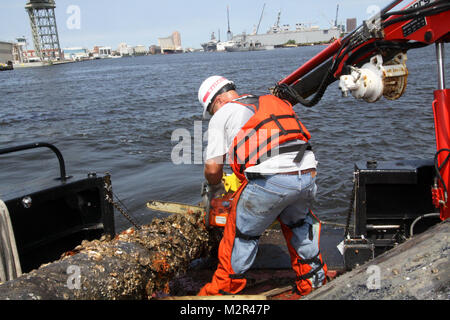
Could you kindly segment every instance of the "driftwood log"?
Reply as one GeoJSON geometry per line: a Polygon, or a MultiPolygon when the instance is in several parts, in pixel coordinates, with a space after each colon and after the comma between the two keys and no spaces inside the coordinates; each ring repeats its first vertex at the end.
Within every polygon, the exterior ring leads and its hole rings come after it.
{"type": "Polygon", "coordinates": [[[160,293],[169,293],[169,282],[172,278],[185,272],[189,267],[192,261],[207,256],[217,244],[221,235],[216,231],[210,232],[205,228],[199,213],[193,213],[188,215],[173,215],[164,219],[154,219],[151,224],[143,226],[141,230],[129,229],[118,235],[113,239],[103,239],[91,241],[85,241],[73,251],[57,261],[42,266],[38,269],[13,280],[0,285],[0,300],[42,299],[46,300],[57,299],[87,299],[92,300],[103,299],[107,300],[122,299],[149,299],[160,293]]]}

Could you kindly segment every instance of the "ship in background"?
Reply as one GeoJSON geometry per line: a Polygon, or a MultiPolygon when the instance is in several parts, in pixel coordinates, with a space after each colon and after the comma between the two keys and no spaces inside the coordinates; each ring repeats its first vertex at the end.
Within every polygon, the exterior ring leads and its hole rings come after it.
{"type": "MultiPolygon", "coordinates": [[[[222,44],[225,51],[232,52],[258,51],[269,50],[275,47],[271,45],[263,45],[259,40],[253,41],[252,39],[248,40],[245,33],[239,38],[233,37],[230,29],[229,18],[229,10],[227,6],[228,30],[227,36],[229,40],[225,43],[220,43],[218,46],[219,49],[222,44]]],[[[259,20],[258,25],[255,29],[253,33],[257,35],[259,28],[263,15],[265,6],[265,3],[259,20]]]]}
{"type": "Polygon", "coordinates": [[[251,34],[242,33],[233,37],[233,41],[238,42],[244,41],[256,43],[259,43],[263,46],[283,47],[287,45],[295,46],[302,45],[307,45],[327,43],[340,37],[343,32],[342,27],[338,26],[336,17],[334,26],[327,29],[322,29],[318,26],[310,25],[303,23],[296,23],[295,29],[291,29],[290,24],[280,25],[281,13],[279,10],[276,23],[264,34],[257,34],[258,29],[251,34]]]}
{"type": "MultiPolygon", "coordinates": [[[[202,47],[205,52],[220,51],[227,51],[229,47],[230,48],[233,47],[237,47],[237,43],[236,42],[232,40],[233,36],[233,35],[230,28],[229,11],[229,6],[227,6],[227,20],[228,24],[227,37],[227,41],[220,41],[220,29],[218,33],[219,39],[218,41],[215,37],[214,32],[212,32],[210,41],[206,43],[201,44],[202,47]]],[[[249,51],[247,50],[241,50],[244,51],[249,51]]]]}
{"type": "Polygon", "coordinates": [[[254,44],[251,40],[250,42],[246,41],[241,41],[235,42],[231,41],[229,45],[224,47],[225,51],[230,52],[235,52],[256,51],[261,51],[269,49],[265,46],[261,46],[263,45],[259,42],[255,42],[254,44]]]}
{"type": "Polygon", "coordinates": [[[228,6],[227,7],[228,27],[227,38],[227,42],[222,42],[214,37],[214,32],[209,42],[202,44],[204,51],[252,51],[251,48],[258,49],[253,51],[270,49],[280,47],[294,47],[304,45],[310,45],[328,43],[340,37],[345,30],[343,26],[337,25],[339,6],[337,6],[336,14],[336,18],[333,25],[326,29],[321,29],[320,27],[305,23],[297,23],[292,30],[289,24],[280,25],[281,15],[281,11],[278,12],[277,20],[265,34],[258,34],[259,29],[264,11],[265,3],[257,26],[250,35],[244,32],[241,34],[233,36],[230,29],[228,6]]]}
{"type": "Polygon", "coordinates": [[[205,52],[210,52],[217,51],[217,45],[219,42],[215,37],[214,32],[212,32],[211,36],[210,41],[209,41],[205,43],[201,44],[202,47],[205,52]]]}

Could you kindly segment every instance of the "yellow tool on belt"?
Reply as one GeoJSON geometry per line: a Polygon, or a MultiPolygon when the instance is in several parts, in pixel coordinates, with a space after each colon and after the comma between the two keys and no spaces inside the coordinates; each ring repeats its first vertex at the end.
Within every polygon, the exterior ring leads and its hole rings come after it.
{"type": "Polygon", "coordinates": [[[241,182],[237,176],[233,173],[229,175],[226,175],[224,172],[222,180],[226,191],[229,192],[236,192],[239,188],[241,186],[241,182]]]}

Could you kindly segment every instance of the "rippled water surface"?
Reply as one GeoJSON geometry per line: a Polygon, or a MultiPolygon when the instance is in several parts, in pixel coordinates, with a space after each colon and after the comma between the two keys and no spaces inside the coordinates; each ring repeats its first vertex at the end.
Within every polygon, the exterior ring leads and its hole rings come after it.
{"type": "MultiPolygon", "coordinates": [[[[205,78],[214,74],[223,75],[235,81],[240,93],[266,94],[268,88],[322,49],[322,46],[254,52],[232,53],[201,53],[100,60],[48,67],[21,69],[0,73],[0,148],[40,141],[53,143],[63,152],[69,174],[84,174],[90,171],[111,172],[114,190],[138,221],[146,224],[156,215],[146,210],[145,203],[151,199],[171,200],[192,203],[199,201],[200,186],[203,179],[202,164],[174,165],[171,159],[172,149],[179,141],[171,141],[172,132],[183,127],[194,135],[194,123],[201,120],[201,108],[197,100],[197,89],[205,78]]],[[[436,60],[434,46],[408,52],[409,79],[406,93],[397,102],[383,99],[376,103],[370,104],[341,96],[336,82],[329,87],[322,101],[312,109],[296,105],[295,109],[312,134],[312,143],[319,163],[318,196],[315,211],[322,219],[343,222],[349,205],[354,165],[356,161],[369,159],[388,160],[432,158],[435,151],[434,126],[432,109],[433,91],[437,86],[436,60]]],[[[37,181],[58,175],[58,166],[54,156],[47,151],[28,151],[12,156],[0,156],[0,197],[13,190],[37,181]]],[[[117,213],[116,220],[117,229],[127,228],[129,223],[117,213]]],[[[446,67],[448,71],[450,56],[447,52],[446,67]]]]}

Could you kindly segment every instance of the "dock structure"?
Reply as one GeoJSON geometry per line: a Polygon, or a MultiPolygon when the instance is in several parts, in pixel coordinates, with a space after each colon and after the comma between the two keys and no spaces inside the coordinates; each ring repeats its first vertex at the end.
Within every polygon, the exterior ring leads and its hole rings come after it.
{"type": "Polygon", "coordinates": [[[37,54],[42,61],[56,61],[63,60],[56,23],[55,12],[56,5],[54,0],[29,0],[25,7],[25,8],[29,15],[35,49],[37,54]]]}

